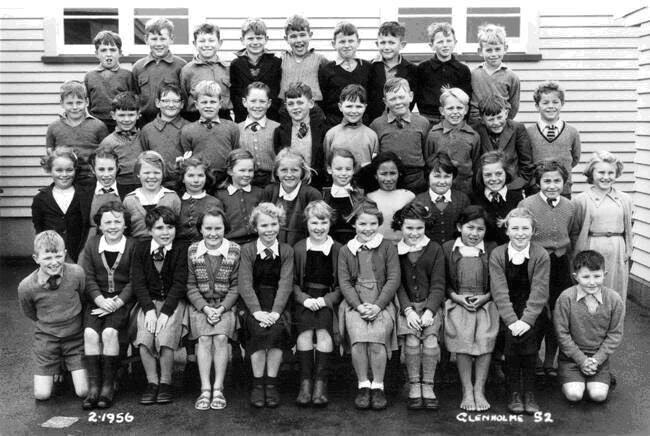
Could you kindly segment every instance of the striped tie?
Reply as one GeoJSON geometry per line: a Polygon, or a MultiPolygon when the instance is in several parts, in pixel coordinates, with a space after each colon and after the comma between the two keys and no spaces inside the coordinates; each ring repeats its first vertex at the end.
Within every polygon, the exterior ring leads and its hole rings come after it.
{"type": "Polygon", "coordinates": [[[554,140],[556,136],[556,126],[552,125],[550,125],[546,127],[546,138],[550,141],[554,140]]]}

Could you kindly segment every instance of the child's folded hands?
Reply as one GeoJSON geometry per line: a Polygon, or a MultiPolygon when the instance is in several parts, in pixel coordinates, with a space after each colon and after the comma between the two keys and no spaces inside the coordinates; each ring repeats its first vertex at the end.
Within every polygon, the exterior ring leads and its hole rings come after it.
{"type": "Polygon", "coordinates": [[[520,320],[518,320],[508,326],[513,336],[520,336],[524,334],[529,330],[530,330],[531,326],[525,322],[520,320]]]}

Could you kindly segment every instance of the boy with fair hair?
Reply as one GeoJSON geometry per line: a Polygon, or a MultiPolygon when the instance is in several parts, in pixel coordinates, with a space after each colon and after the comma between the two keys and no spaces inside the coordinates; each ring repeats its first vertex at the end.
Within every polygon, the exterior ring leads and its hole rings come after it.
{"type": "Polygon", "coordinates": [[[85,274],[82,268],[75,264],[64,263],[66,252],[63,239],[56,231],[48,230],[36,235],[34,242],[34,253],[32,257],[39,267],[19,283],[18,290],[18,298],[24,314],[35,322],[33,349],[35,365],[34,376],[34,397],[38,400],[48,400],[53,390],[54,376],[58,374],[63,361],[70,371],[77,396],[84,397],[87,392],[87,376],[82,364],[83,348],[82,309],[81,296],[85,289],[85,274]]]}
{"type": "Polygon", "coordinates": [[[553,317],[558,340],[560,346],[559,373],[563,393],[570,402],[581,401],[586,390],[591,400],[597,402],[604,402],[607,398],[612,377],[609,368],[609,358],[620,344],[623,336],[624,303],[616,291],[603,286],[604,277],[607,273],[604,268],[605,260],[601,254],[590,249],[577,254],[573,262],[574,277],[577,284],[565,290],[559,297],[556,303],[553,317]]]}
{"type": "Polygon", "coordinates": [[[360,43],[359,33],[356,27],[351,23],[343,21],[338,23],[335,27],[333,34],[332,46],[337,52],[336,59],[324,65],[319,69],[318,78],[323,97],[323,109],[325,113],[327,126],[332,127],[340,123],[343,117],[338,105],[341,91],[346,86],[352,84],[358,84],[367,89],[371,63],[356,57],[356,52],[360,43]]]}
{"type": "Polygon", "coordinates": [[[221,89],[221,104],[218,117],[231,120],[230,111],[232,107],[230,95],[230,76],[229,69],[219,60],[218,51],[222,43],[219,26],[208,23],[203,23],[195,28],[193,35],[193,44],[197,51],[192,61],[186,64],[182,69],[180,73],[181,88],[187,100],[186,109],[184,116],[188,121],[197,121],[200,116],[194,99],[195,87],[199,82],[208,80],[216,82],[221,89]]]}
{"type": "Polygon", "coordinates": [[[390,151],[396,153],[402,161],[404,173],[403,178],[403,187],[412,191],[416,194],[426,191],[427,184],[424,172],[425,166],[425,159],[424,148],[429,128],[429,120],[409,110],[413,99],[413,93],[406,78],[395,77],[386,81],[383,88],[384,96],[384,101],[388,111],[377,118],[371,123],[370,127],[377,135],[379,142],[379,152],[385,152],[390,151]]]}
{"type": "Polygon", "coordinates": [[[429,44],[434,52],[434,56],[428,60],[419,64],[417,68],[417,87],[415,91],[415,100],[420,114],[429,120],[432,127],[442,119],[439,109],[439,104],[442,87],[458,87],[468,95],[472,95],[471,73],[469,67],[457,60],[453,53],[456,42],[455,32],[450,23],[440,22],[442,23],[432,23],[427,29],[429,44]]]}
{"type": "MultiPolygon", "coordinates": [[[[380,116],[385,112],[384,96],[382,90],[387,80],[397,77],[406,79],[412,91],[416,89],[417,66],[406,60],[399,52],[406,46],[405,35],[406,30],[404,25],[395,21],[388,21],[381,24],[378,33],[376,44],[379,52],[377,58],[372,62],[368,88],[368,119],[371,121],[380,116]]],[[[411,101],[410,107],[412,111],[415,103],[411,101]]]]}
{"type": "Polygon", "coordinates": [[[242,50],[235,53],[237,57],[230,63],[230,71],[231,83],[230,90],[235,122],[239,123],[244,121],[248,114],[243,102],[249,84],[255,82],[261,82],[267,85],[270,90],[269,97],[271,101],[271,106],[268,110],[266,116],[273,120],[278,121],[279,102],[278,95],[280,89],[281,71],[281,60],[265,49],[268,40],[266,23],[259,18],[248,18],[244,22],[241,29],[241,41],[244,46],[242,50]]]}
{"type": "Polygon", "coordinates": [[[161,83],[180,85],[180,71],[186,63],[183,59],[172,54],[169,47],[173,42],[174,25],[168,18],[151,18],[145,25],[145,40],[150,50],[149,54],[135,63],[132,70],[136,85],[136,90],[140,100],[141,126],[155,119],[157,112],[155,102],[156,90],[161,83]]]}
{"type": "Polygon", "coordinates": [[[478,27],[478,39],[479,43],[478,54],[485,60],[471,72],[472,97],[470,103],[470,113],[469,117],[470,123],[480,123],[479,105],[482,100],[493,94],[499,95],[509,102],[510,108],[507,119],[514,119],[518,112],[520,99],[520,81],[517,75],[502,62],[507,51],[506,32],[503,26],[491,24],[487,24],[478,27]]]}
{"type": "Polygon", "coordinates": [[[135,91],[135,85],[131,71],[120,67],[120,61],[122,41],[118,34],[109,30],[103,30],[98,33],[93,40],[95,48],[95,54],[99,61],[99,66],[85,74],[84,83],[87,90],[89,102],[89,113],[106,124],[111,133],[115,128],[115,122],[110,115],[112,99],[120,92],[129,91],[135,91]]]}

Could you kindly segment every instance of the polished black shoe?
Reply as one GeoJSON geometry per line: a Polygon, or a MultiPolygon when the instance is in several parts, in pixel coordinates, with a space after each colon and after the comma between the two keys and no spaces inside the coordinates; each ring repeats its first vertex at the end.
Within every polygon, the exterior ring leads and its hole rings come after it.
{"type": "Polygon", "coordinates": [[[312,381],[309,379],[304,379],[301,381],[299,393],[296,399],[296,405],[303,407],[310,405],[312,398],[312,381]]]}
{"type": "Polygon", "coordinates": [[[533,392],[525,392],[524,395],[524,409],[526,413],[526,414],[533,415],[538,412],[540,412],[540,408],[538,404],[536,402],[535,397],[533,392]]]}
{"type": "Polygon", "coordinates": [[[267,384],[265,387],[265,401],[266,407],[273,408],[277,407],[280,403],[280,397],[279,393],[275,384],[267,384]]]}
{"type": "Polygon", "coordinates": [[[370,408],[370,388],[359,388],[354,402],[356,408],[363,410],[370,408]]]}
{"type": "Polygon", "coordinates": [[[521,414],[525,411],[523,402],[522,401],[521,396],[519,392],[513,392],[507,407],[510,412],[516,414],[521,414]]]}
{"type": "Polygon", "coordinates": [[[328,391],[327,380],[317,379],[315,382],[313,391],[312,400],[313,405],[317,407],[322,407],[328,405],[328,391]]]}
{"type": "Polygon", "coordinates": [[[440,406],[439,404],[439,400],[436,398],[423,398],[423,407],[428,410],[439,410],[440,406]]]}
{"type": "Polygon", "coordinates": [[[423,409],[424,405],[422,397],[412,397],[414,398],[409,397],[407,403],[407,409],[412,410],[418,410],[423,409]]]}
{"type": "Polygon", "coordinates": [[[263,384],[254,384],[252,388],[250,399],[251,405],[257,408],[261,408],[265,406],[265,392],[263,384]]]}
{"type": "Polygon", "coordinates": [[[371,389],[371,406],[373,410],[384,410],[387,406],[387,400],[383,389],[371,389]]]}
{"type": "Polygon", "coordinates": [[[173,389],[171,385],[165,383],[161,383],[159,387],[157,396],[156,397],[156,403],[161,404],[171,403],[173,400],[173,389]]]}
{"type": "Polygon", "coordinates": [[[159,384],[149,383],[146,388],[140,400],[140,404],[146,405],[150,405],[156,403],[157,393],[158,395],[159,384]]]}

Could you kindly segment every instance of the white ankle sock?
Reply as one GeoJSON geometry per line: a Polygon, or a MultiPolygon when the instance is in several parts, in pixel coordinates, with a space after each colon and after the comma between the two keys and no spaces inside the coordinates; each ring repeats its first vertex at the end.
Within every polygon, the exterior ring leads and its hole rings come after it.
{"type": "Polygon", "coordinates": [[[384,390],[384,384],[383,382],[381,383],[373,381],[371,384],[370,388],[373,389],[377,389],[384,390]]]}
{"type": "Polygon", "coordinates": [[[368,380],[364,380],[366,381],[359,381],[358,383],[358,387],[359,389],[366,388],[371,388],[371,382],[368,380]]]}

